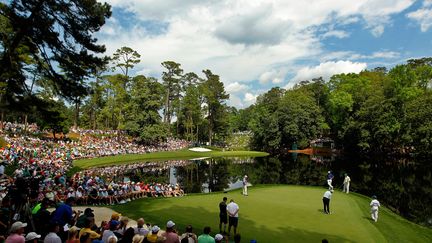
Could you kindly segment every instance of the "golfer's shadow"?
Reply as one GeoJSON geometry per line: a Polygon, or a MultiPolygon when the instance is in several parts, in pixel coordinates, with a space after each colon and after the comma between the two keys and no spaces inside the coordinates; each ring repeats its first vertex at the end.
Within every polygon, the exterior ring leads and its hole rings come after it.
{"type": "Polygon", "coordinates": [[[324,210],[322,209],[318,209],[317,211],[323,214],[324,214],[324,210]]]}

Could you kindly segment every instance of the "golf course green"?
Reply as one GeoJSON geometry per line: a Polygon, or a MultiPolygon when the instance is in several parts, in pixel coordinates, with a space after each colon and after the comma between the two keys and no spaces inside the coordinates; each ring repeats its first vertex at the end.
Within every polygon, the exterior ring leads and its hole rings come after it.
{"type": "Polygon", "coordinates": [[[90,159],[82,159],[74,161],[74,166],[84,169],[92,167],[99,167],[120,164],[126,164],[130,163],[150,161],[171,160],[182,160],[198,158],[207,157],[259,157],[268,156],[268,153],[263,152],[251,151],[219,151],[197,152],[192,151],[188,150],[179,150],[177,151],[169,151],[157,152],[142,154],[131,154],[111,156],[94,158],[90,159]]]}
{"type": "Polygon", "coordinates": [[[264,186],[250,187],[249,196],[242,196],[239,190],[231,191],[227,193],[195,194],[177,198],[149,198],[133,201],[127,204],[111,207],[116,211],[135,219],[143,217],[147,223],[156,224],[163,228],[168,220],[173,220],[179,232],[184,232],[185,226],[189,224],[193,225],[195,233],[201,234],[204,226],[211,226],[213,237],[218,231],[218,205],[224,196],[235,200],[240,207],[239,216],[239,232],[242,237],[242,241],[247,243],[254,238],[258,243],[319,242],[325,238],[332,242],[432,242],[432,230],[410,222],[392,212],[383,205],[380,210],[378,223],[370,221],[369,208],[370,198],[354,193],[347,194],[337,191],[333,194],[330,204],[331,215],[322,213],[322,196],[326,189],[318,187],[278,185],[264,186]]]}

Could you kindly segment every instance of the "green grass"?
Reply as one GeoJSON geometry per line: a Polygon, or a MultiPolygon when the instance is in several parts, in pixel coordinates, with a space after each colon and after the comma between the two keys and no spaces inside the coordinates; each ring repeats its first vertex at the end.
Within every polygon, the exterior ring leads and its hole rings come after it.
{"type": "Polygon", "coordinates": [[[376,224],[370,220],[369,207],[370,199],[360,195],[335,192],[329,206],[333,214],[329,215],[322,214],[322,196],[325,189],[316,187],[296,186],[259,186],[250,188],[248,197],[241,196],[238,190],[225,193],[202,194],[190,195],[180,198],[145,199],[134,201],[124,205],[114,206],[113,209],[135,219],[142,217],[149,223],[156,224],[163,227],[168,220],[173,220],[176,224],[178,229],[183,232],[186,225],[193,224],[196,233],[201,234],[203,226],[210,225],[213,231],[212,236],[218,232],[218,204],[224,196],[234,199],[240,206],[239,231],[242,236],[242,242],[249,242],[252,238],[264,243],[307,242],[320,242],[325,238],[332,242],[432,242],[432,230],[412,223],[395,214],[382,206],[379,215],[379,220],[376,224]]]}
{"type": "Polygon", "coordinates": [[[251,151],[221,151],[199,152],[195,152],[187,150],[179,150],[177,151],[168,151],[151,153],[143,154],[132,154],[112,156],[102,157],[97,158],[89,159],[78,160],[74,161],[74,165],[83,169],[93,167],[98,167],[111,165],[118,164],[124,164],[129,163],[149,161],[172,160],[177,160],[198,158],[205,157],[261,157],[268,156],[268,153],[263,152],[251,151]]]}

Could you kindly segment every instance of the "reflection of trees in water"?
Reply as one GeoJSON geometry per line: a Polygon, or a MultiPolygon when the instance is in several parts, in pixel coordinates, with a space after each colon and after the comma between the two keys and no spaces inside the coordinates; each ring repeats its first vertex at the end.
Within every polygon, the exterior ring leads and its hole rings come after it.
{"type": "Polygon", "coordinates": [[[207,180],[206,172],[208,168],[207,164],[201,161],[197,161],[186,166],[178,167],[176,174],[178,182],[186,193],[198,193],[202,192],[202,187],[203,183],[207,180]]]}

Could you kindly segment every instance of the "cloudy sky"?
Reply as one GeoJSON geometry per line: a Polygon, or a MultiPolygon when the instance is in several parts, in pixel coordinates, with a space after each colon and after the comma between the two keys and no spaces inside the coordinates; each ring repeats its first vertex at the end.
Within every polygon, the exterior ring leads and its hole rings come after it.
{"type": "Polygon", "coordinates": [[[163,69],[160,62],[171,60],[181,63],[183,69],[188,72],[192,71],[202,76],[202,69],[209,69],[220,76],[230,96],[229,104],[243,109],[253,103],[258,95],[275,86],[289,88],[299,81],[322,76],[327,79],[333,74],[345,72],[358,72],[362,70],[379,66],[391,67],[410,58],[432,56],[432,0],[310,0],[306,1],[292,0],[107,0],[113,7],[113,15],[97,36],[101,43],[105,44],[109,55],[122,46],[128,46],[138,51],[142,56],[140,64],[134,69],[134,73],[159,77],[163,69]]]}

